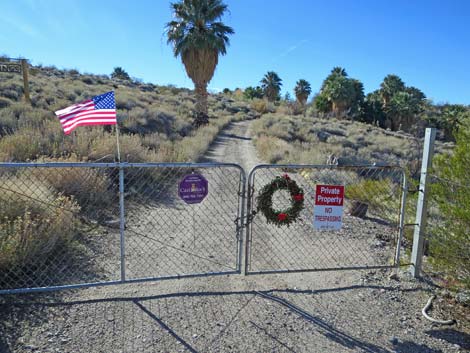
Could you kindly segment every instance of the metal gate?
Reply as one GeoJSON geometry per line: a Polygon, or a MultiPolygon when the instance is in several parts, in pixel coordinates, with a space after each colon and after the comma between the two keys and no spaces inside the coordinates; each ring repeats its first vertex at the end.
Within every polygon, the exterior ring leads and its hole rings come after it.
{"type": "Polygon", "coordinates": [[[108,163],[0,163],[0,294],[84,287],[141,281],[240,273],[245,188],[246,178],[243,169],[235,164],[148,163],[144,164],[108,163]],[[179,183],[186,175],[199,173],[207,180],[209,192],[201,203],[185,203],[179,195],[179,183]]]}
{"type": "MultiPolygon", "coordinates": [[[[398,167],[356,166],[276,165],[258,165],[249,174],[247,213],[248,217],[245,250],[245,273],[250,274],[372,268],[390,267],[398,265],[400,245],[403,233],[406,180],[404,171],[398,167]],[[277,176],[284,176],[293,180],[303,189],[304,199],[304,207],[297,221],[288,226],[282,225],[278,226],[268,222],[264,214],[258,210],[257,203],[260,190],[277,176]],[[329,185],[343,185],[345,192],[343,222],[341,230],[333,231],[323,231],[315,230],[313,225],[315,193],[315,187],[320,184],[329,185]]],[[[273,195],[273,210],[282,210],[290,207],[292,198],[287,190],[278,190],[273,195]]]]}
{"type": "MultiPolygon", "coordinates": [[[[245,274],[393,267],[399,263],[406,197],[406,178],[402,168],[373,166],[349,167],[302,165],[258,165],[249,174],[247,193],[245,171],[237,164],[148,163],[142,164],[115,163],[0,163],[0,294],[74,288],[142,281],[241,273],[243,229],[246,229],[245,257],[245,274]],[[257,210],[257,196],[262,187],[285,173],[303,189],[304,203],[299,219],[288,227],[269,224],[263,214],[257,210]],[[315,188],[317,184],[345,185],[345,212],[341,231],[316,231],[312,225],[315,188]],[[199,174],[207,180],[209,192],[201,203],[189,203],[182,201],[178,184],[185,176],[199,174]],[[356,209],[358,205],[363,208],[359,215],[356,209]]],[[[274,208],[282,210],[290,206],[291,196],[279,190],[273,196],[274,208]]]]}

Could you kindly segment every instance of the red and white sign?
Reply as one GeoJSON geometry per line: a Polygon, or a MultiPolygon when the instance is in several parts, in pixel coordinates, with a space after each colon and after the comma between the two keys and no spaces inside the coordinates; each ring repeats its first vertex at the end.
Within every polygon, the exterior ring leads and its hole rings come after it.
{"type": "Polygon", "coordinates": [[[344,192],[344,185],[317,185],[316,188],[313,225],[316,230],[338,230],[342,227],[344,192]]]}

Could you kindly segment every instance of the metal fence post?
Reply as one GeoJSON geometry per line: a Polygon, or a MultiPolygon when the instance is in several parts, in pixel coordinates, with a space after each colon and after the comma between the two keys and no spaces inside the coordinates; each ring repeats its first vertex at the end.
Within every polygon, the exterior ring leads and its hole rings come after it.
{"type": "Polygon", "coordinates": [[[120,263],[121,269],[121,280],[123,283],[126,279],[125,268],[125,237],[124,233],[125,223],[124,195],[124,169],[121,163],[119,163],[119,194],[120,216],[120,253],[121,265],[120,263]]]}
{"type": "Polygon", "coordinates": [[[424,231],[426,226],[427,206],[427,195],[428,169],[431,167],[434,150],[434,144],[436,133],[436,128],[426,128],[421,170],[421,172],[417,208],[414,231],[411,264],[411,274],[416,278],[420,276],[424,246],[424,231]]]}
{"type": "Polygon", "coordinates": [[[404,226],[406,214],[405,215],[406,209],[407,195],[408,187],[408,183],[406,175],[406,173],[403,173],[402,194],[399,222],[399,231],[396,251],[395,256],[395,264],[396,266],[400,266],[400,253],[404,230],[404,226]]]}

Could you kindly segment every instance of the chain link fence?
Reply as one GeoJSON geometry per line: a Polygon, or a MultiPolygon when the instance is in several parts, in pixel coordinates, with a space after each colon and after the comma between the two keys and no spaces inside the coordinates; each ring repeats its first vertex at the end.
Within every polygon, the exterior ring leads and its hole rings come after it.
{"type": "Polygon", "coordinates": [[[74,287],[145,280],[240,272],[242,218],[245,178],[243,170],[238,165],[222,164],[110,164],[72,163],[18,164],[2,163],[0,167],[0,293],[74,287]],[[189,204],[181,199],[178,191],[179,183],[184,176],[198,172],[207,180],[209,192],[201,203],[189,204]]]}
{"type": "MultiPolygon", "coordinates": [[[[469,207],[470,195],[470,185],[464,185],[454,180],[450,180],[435,174],[429,174],[429,188],[427,206],[427,226],[425,229],[424,255],[428,256],[428,261],[433,265],[431,271],[437,271],[443,275],[470,286],[470,253],[469,249],[470,243],[469,227],[470,223],[469,207]]],[[[429,267],[423,270],[428,271],[429,267]]],[[[452,286],[453,282],[447,285],[452,286]]]]}
{"type": "MultiPolygon", "coordinates": [[[[403,230],[406,181],[403,169],[396,167],[351,167],[287,165],[262,165],[254,168],[250,174],[248,188],[250,195],[247,213],[250,219],[247,228],[245,273],[249,274],[381,267],[387,267],[399,265],[401,242],[403,230]],[[258,208],[258,200],[261,189],[277,177],[285,174],[303,190],[304,198],[304,206],[297,221],[287,226],[268,223],[267,218],[258,208]],[[331,185],[343,185],[345,191],[344,211],[341,230],[336,231],[323,231],[315,230],[313,224],[313,214],[316,188],[318,184],[331,185]]],[[[291,205],[292,197],[287,190],[278,190],[273,195],[272,205],[274,210],[287,210],[291,205]]]]}
{"type": "MultiPolygon", "coordinates": [[[[246,225],[247,235],[245,261],[246,273],[261,273],[398,266],[401,237],[403,232],[405,176],[401,168],[389,167],[283,166],[267,165],[256,166],[249,178],[248,217],[244,217],[245,175],[241,167],[234,164],[118,164],[56,163],[34,164],[5,164],[0,166],[0,293],[86,286],[148,280],[240,273],[242,257],[242,230],[246,225]],[[270,224],[257,208],[257,197],[260,189],[276,177],[287,173],[302,188],[306,199],[299,219],[288,227],[270,224]],[[313,228],[313,212],[315,188],[319,184],[345,186],[344,216],[341,231],[318,231],[313,228]],[[207,180],[209,192],[201,203],[184,202],[179,192],[179,183],[187,175],[201,175],[207,180]]],[[[280,190],[273,195],[273,208],[288,209],[292,198],[287,191],[280,190]]]]}

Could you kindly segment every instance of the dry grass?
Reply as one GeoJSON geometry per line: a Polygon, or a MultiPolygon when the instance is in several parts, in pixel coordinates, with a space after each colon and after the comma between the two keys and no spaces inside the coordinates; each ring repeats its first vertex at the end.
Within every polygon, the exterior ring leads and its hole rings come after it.
{"type": "Polygon", "coordinates": [[[33,67],[31,71],[31,87],[32,107],[22,102],[22,85],[20,75],[2,74],[0,88],[0,161],[33,161],[44,157],[53,158],[67,157],[74,155],[83,160],[109,159],[109,155],[114,156],[116,151],[114,131],[109,127],[80,127],[70,136],[65,137],[55,116],[54,111],[104,92],[114,90],[121,133],[122,155],[130,161],[196,161],[205,151],[219,130],[231,119],[245,119],[251,110],[245,102],[231,99],[223,95],[213,95],[208,98],[210,113],[213,117],[208,126],[195,131],[192,125],[192,113],[195,103],[194,97],[189,90],[134,82],[119,82],[111,80],[107,76],[81,75],[75,70],[59,70],[53,67],[33,67]]]}
{"type": "MultiPolygon", "coordinates": [[[[135,82],[118,82],[110,80],[107,76],[82,75],[75,70],[59,70],[53,67],[33,67],[31,71],[30,85],[32,105],[22,102],[22,84],[20,75],[3,74],[0,83],[0,162],[48,161],[69,162],[92,161],[110,162],[117,161],[116,132],[110,126],[80,127],[68,137],[64,135],[54,111],[110,90],[115,90],[118,119],[121,133],[120,140],[122,160],[132,162],[195,162],[202,156],[221,129],[232,120],[240,120],[255,115],[245,102],[220,95],[210,95],[208,100],[211,118],[208,126],[195,130],[192,125],[195,101],[191,91],[170,86],[165,87],[135,82]]],[[[0,274],[21,267],[23,272],[28,268],[37,267],[51,259],[60,247],[62,252],[71,243],[77,230],[78,219],[92,219],[100,222],[116,214],[117,181],[114,171],[88,168],[37,169],[14,174],[0,170],[0,274]]],[[[139,180],[139,189],[145,190],[141,183],[154,183],[159,173],[129,169],[125,180],[139,180]]]]}
{"type": "MultiPolygon", "coordinates": [[[[254,141],[262,159],[269,162],[276,163],[325,164],[331,155],[335,155],[338,159],[338,163],[344,165],[354,165],[375,163],[379,164],[398,165],[406,167],[421,159],[421,146],[410,136],[396,134],[392,135],[383,129],[359,122],[333,119],[323,119],[301,116],[277,114],[265,114],[253,126],[255,137],[254,141]]],[[[447,148],[442,144],[437,144],[438,151],[447,148]]]]}
{"type": "Polygon", "coordinates": [[[58,249],[69,245],[73,238],[76,230],[75,224],[75,215],[80,209],[77,203],[65,196],[56,194],[48,184],[27,176],[17,175],[0,178],[1,199],[0,206],[0,213],[2,217],[0,221],[0,273],[17,268],[27,269],[32,265],[36,266],[45,260],[58,249]]]}

